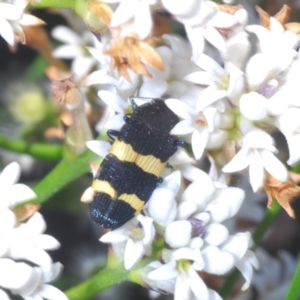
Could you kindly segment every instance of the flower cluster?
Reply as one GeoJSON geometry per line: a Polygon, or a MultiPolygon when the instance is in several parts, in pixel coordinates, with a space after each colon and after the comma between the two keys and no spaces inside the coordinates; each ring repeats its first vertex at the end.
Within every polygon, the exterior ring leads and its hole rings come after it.
{"type": "MultiPolygon", "coordinates": [[[[81,14],[88,28],[77,34],[64,27],[55,28],[52,32],[53,37],[65,43],[54,50],[52,55],[57,58],[73,59],[71,66],[75,80],[79,81],[86,92],[93,86],[98,90],[98,104],[102,109],[102,117],[96,125],[96,130],[110,129],[119,130],[124,124],[123,116],[130,111],[129,97],[134,97],[137,106],[159,97],[181,120],[171,129],[170,134],[179,136],[187,142],[189,151],[180,149],[168,160],[172,168],[164,171],[162,185],[154,191],[142,214],[138,215],[123,226],[102,236],[100,241],[112,244],[115,253],[124,260],[125,268],[129,269],[143,257],[147,257],[153,261],[143,270],[142,276],[145,284],[158,291],[174,293],[176,300],[193,299],[220,299],[219,295],[207,283],[211,276],[227,274],[233,267],[238,267],[246,281],[242,289],[249,287],[253,271],[259,264],[251,249],[252,241],[249,232],[230,232],[223,222],[235,216],[244,201],[245,193],[241,188],[232,186],[232,173],[241,172],[248,175],[252,192],[265,191],[269,198],[269,207],[275,197],[291,217],[295,214],[290,204],[300,193],[300,189],[293,181],[286,164],[292,166],[300,160],[300,109],[298,81],[300,70],[299,42],[299,23],[287,23],[291,9],[285,6],[273,18],[257,7],[262,25],[248,25],[248,12],[240,5],[217,4],[208,0],[109,0],[95,1],[86,1],[81,14]],[[185,29],[186,39],[170,33],[169,18],[185,29]],[[285,137],[289,155],[287,159],[273,136],[279,132],[285,137]],[[210,161],[210,174],[200,171],[201,161],[210,161]],[[256,37],[256,43],[251,50],[250,35],[256,37]]],[[[24,13],[24,1],[0,1],[0,33],[10,45],[14,45],[16,38],[25,41],[21,25],[33,18],[24,13]]],[[[25,223],[18,223],[7,205],[5,227],[8,231],[30,226],[31,222],[40,217],[37,213],[25,223]]],[[[92,141],[87,146],[103,158],[109,150],[109,143],[92,141]]],[[[10,238],[2,253],[10,253],[3,263],[12,264],[11,269],[21,263],[11,261],[16,250],[10,243],[15,240],[10,238]]],[[[93,189],[89,188],[84,195],[93,196],[93,189]]],[[[7,285],[7,289],[14,293],[18,288],[7,285]]],[[[30,261],[31,257],[27,252],[25,258],[30,261]]],[[[83,116],[84,106],[79,107],[83,116]]],[[[252,207],[252,211],[262,211],[252,207]]]]}
{"type": "MultiPolygon", "coordinates": [[[[191,147],[190,154],[181,149],[170,160],[174,172],[165,171],[163,184],[155,190],[143,212],[123,226],[100,237],[102,242],[111,243],[114,250],[124,260],[125,268],[129,269],[142,257],[159,257],[147,266],[143,274],[144,282],[154,290],[175,293],[175,299],[220,299],[219,295],[207,286],[204,278],[213,275],[223,275],[236,266],[247,280],[242,289],[249,287],[254,267],[258,267],[258,262],[250,248],[252,244],[250,233],[231,232],[221,223],[234,216],[239,209],[245,196],[242,189],[230,186],[231,173],[248,170],[250,184],[254,193],[264,189],[269,195],[269,206],[275,197],[290,215],[294,215],[289,204],[299,191],[290,178],[286,164],[293,165],[300,160],[299,141],[299,126],[300,106],[297,96],[299,87],[296,83],[298,77],[300,57],[296,49],[300,41],[297,24],[291,25],[285,23],[289,15],[289,9],[285,6],[274,18],[258,8],[262,25],[247,25],[249,15],[242,6],[219,5],[207,0],[173,1],[166,0],[158,1],[107,1],[103,3],[120,3],[111,6],[109,22],[101,40],[95,48],[88,47],[90,52],[100,63],[100,69],[88,75],[84,82],[85,87],[95,85],[99,88],[98,95],[105,110],[96,130],[109,129],[119,130],[124,123],[123,117],[130,107],[127,97],[136,96],[136,104],[140,105],[154,98],[161,98],[180,119],[170,133],[181,136],[191,147]],[[154,18],[162,10],[168,12],[185,27],[188,39],[165,33],[157,38],[154,18]],[[286,137],[290,158],[284,163],[278,153],[272,134],[279,131],[286,137]],[[194,165],[206,156],[212,164],[209,176],[194,165]],[[257,37],[256,52],[250,56],[250,33],[257,37]],[[158,240],[162,246],[158,250],[155,246],[158,240]],[[211,46],[209,55],[204,50],[211,46]]],[[[103,158],[110,146],[104,143],[90,142],[88,146],[103,158]]]]}
{"type": "Polygon", "coordinates": [[[26,299],[32,299],[39,300],[43,298],[57,300],[66,300],[67,298],[61,291],[48,283],[57,278],[61,272],[63,266],[59,263],[53,263],[51,258],[46,251],[56,249],[60,246],[59,242],[51,236],[42,233],[46,230],[46,224],[41,214],[36,211],[36,206],[26,205],[24,207],[16,208],[17,205],[25,201],[35,198],[35,194],[30,188],[23,184],[17,184],[20,174],[20,166],[16,163],[11,163],[4,169],[0,175],[0,189],[2,194],[0,204],[0,299],[10,299],[10,295],[18,295],[26,299]]]}

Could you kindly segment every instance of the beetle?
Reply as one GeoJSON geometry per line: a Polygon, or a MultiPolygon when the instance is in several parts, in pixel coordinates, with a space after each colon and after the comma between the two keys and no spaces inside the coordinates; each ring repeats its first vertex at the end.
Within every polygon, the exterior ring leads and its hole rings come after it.
{"type": "Polygon", "coordinates": [[[161,175],[167,164],[169,157],[175,153],[178,146],[184,146],[184,141],[178,140],[178,137],[170,135],[170,131],[179,121],[178,117],[167,106],[163,100],[159,99],[155,99],[150,102],[140,106],[138,106],[133,102],[134,113],[123,116],[125,123],[119,131],[113,130],[108,130],[108,135],[113,141],[111,149],[102,162],[98,171],[97,171],[92,184],[93,194],[93,199],[90,204],[90,212],[92,220],[97,224],[105,228],[116,229],[131,219],[140,212],[150,197],[156,187],[161,184],[162,180],[161,175]]]}

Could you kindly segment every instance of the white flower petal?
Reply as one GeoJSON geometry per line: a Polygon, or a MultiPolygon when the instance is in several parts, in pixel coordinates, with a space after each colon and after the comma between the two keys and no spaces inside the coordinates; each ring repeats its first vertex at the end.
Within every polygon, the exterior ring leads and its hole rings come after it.
{"type": "Polygon", "coordinates": [[[225,74],[225,70],[213,59],[207,55],[203,54],[194,62],[197,64],[197,65],[207,72],[208,72],[217,76],[217,77],[224,76],[225,74]]]}
{"type": "Polygon", "coordinates": [[[196,115],[197,113],[195,109],[191,106],[180,100],[174,99],[167,99],[166,101],[165,99],[165,104],[176,114],[180,117],[187,120],[190,120],[192,116],[196,115]]]}
{"type": "Polygon", "coordinates": [[[180,16],[188,16],[194,12],[197,7],[197,1],[189,0],[187,0],[184,4],[182,1],[178,0],[162,0],[163,6],[172,14],[180,16]]]}
{"type": "Polygon", "coordinates": [[[248,154],[249,150],[246,148],[241,148],[240,150],[233,158],[228,164],[223,167],[223,172],[228,173],[236,172],[244,169],[249,166],[250,162],[251,162],[251,158],[248,154]]]}
{"type": "Polygon", "coordinates": [[[23,225],[26,226],[26,230],[28,230],[31,234],[35,234],[37,235],[43,233],[46,229],[46,223],[43,217],[39,212],[35,212],[31,218],[23,225]]]}
{"type": "Polygon", "coordinates": [[[21,19],[17,22],[21,25],[24,26],[31,26],[44,25],[45,23],[44,21],[38,18],[33,15],[27,14],[23,14],[21,19]]]}
{"type": "MultiPolygon", "coordinates": [[[[246,72],[247,83],[248,83],[250,91],[254,91],[258,89],[265,81],[269,73],[269,66],[266,62],[266,58],[263,54],[259,53],[251,57],[247,64],[245,72],[246,72]]],[[[258,25],[253,25],[256,26],[258,25]]]]}
{"type": "Polygon", "coordinates": [[[72,45],[61,45],[54,49],[54,50],[52,53],[54,57],[58,58],[69,59],[73,59],[79,56],[82,56],[82,50],[78,46],[72,45]]]}
{"type": "Polygon", "coordinates": [[[246,281],[242,287],[242,289],[243,291],[249,288],[253,275],[253,267],[257,269],[258,269],[258,261],[254,253],[250,250],[248,250],[242,260],[237,262],[236,265],[236,266],[241,273],[245,279],[246,281]]]}
{"type": "Polygon", "coordinates": [[[255,92],[250,92],[250,93],[242,95],[242,96],[239,103],[241,113],[244,116],[248,119],[252,121],[254,121],[261,120],[267,116],[267,102],[268,100],[263,96],[255,92]]]}
{"type": "Polygon", "coordinates": [[[1,287],[11,289],[19,289],[24,287],[29,281],[33,274],[33,268],[28,265],[25,263],[17,263],[10,259],[2,259],[4,258],[0,259],[0,268],[3,272],[0,272],[0,283],[1,287]]]}
{"type": "Polygon", "coordinates": [[[202,132],[197,131],[199,130],[194,130],[191,141],[192,145],[193,152],[197,160],[200,159],[203,154],[205,148],[207,144],[209,136],[209,134],[207,130],[203,130],[202,132]]]}
{"type": "Polygon", "coordinates": [[[234,256],[226,251],[223,251],[218,248],[214,246],[205,246],[202,250],[203,257],[205,264],[204,271],[214,274],[218,275],[222,275],[226,273],[233,268],[235,261],[235,260],[234,256]]]}
{"type": "Polygon", "coordinates": [[[212,223],[207,226],[206,229],[205,235],[203,239],[207,243],[214,246],[218,246],[224,242],[225,242],[228,237],[229,233],[227,228],[224,225],[216,223],[212,223]]]}
{"type": "Polygon", "coordinates": [[[194,128],[193,124],[191,120],[182,120],[174,126],[172,130],[171,129],[170,134],[175,135],[183,135],[188,134],[194,131],[195,131],[195,126],[194,128]]]}
{"type": "Polygon", "coordinates": [[[67,44],[78,45],[79,45],[81,41],[80,37],[76,34],[75,35],[74,31],[69,28],[65,26],[57,26],[52,30],[51,35],[56,39],[67,44]]]}
{"type": "Polygon", "coordinates": [[[181,203],[180,203],[177,209],[177,215],[176,219],[179,220],[185,220],[189,218],[192,214],[196,212],[198,207],[196,203],[192,201],[185,201],[181,203]]]}
{"type": "Polygon", "coordinates": [[[100,90],[99,92],[98,90],[98,95],[106,104],[112,108],[118,113],[124,113],[124,110],[128,108],[130,105],[125,101],[117,94],[115,94],[109,91],[104,90],[100,90]]]}
{"type": "Polygon", "coordinates": [[[18,163],[14,162],[12,163],[11,163],[7,166],[5,168],[0,175],[0,187],[3,188],[15,184],[19,179],[21,171],[20,165],[18,163]]]}
{"type": "Polygon", "coordinates": [[[210,300],[223,300],[223,298],[221,298],[219,294],[215,291],[210,289],[208,289],[209,299],[210,300]]]}
{"type": "Polygon", "coordinates": [[[230,253],[234,256],[237,261],[241,259],[245,254],[252,242],[250,233],[249,232],[245,232],[243,233],[238,233],[234,235],[229,237],[227,241],[220,247],[221,249],[230,253]]]}
{"type": "Polygon", "coordinates": [[[49,270],[51,269],[52,261],[52,260],[48,253],[40,249],[35,249],[29,256],[25,257],[25,259],[39,266],[40,266],[44,269],[49,270]]]}
{"type": "Polygon", "coordinates": [[[140,241],[135,242],[130,238],[129,238],[126,244],[125,250],[124,253],[124,261],[125,269],[128,270],[142,257],[145,251],[144,248],[143,243],[140,241]]]}
{"type": "Polygon", "coordinates": [[[154,78],[143,83],[140,89],[139,90],[139,95],[140,97],[144,97],[161,98],[161,97],[166,91],[168,87],[168,85],[165,81],[157,79],[154,78]]]}
{"type": "Polygon", "coordinates": [[[148,204],[148,208],[149,216],[155,220],[155,222],[159,224],[164,226],[168,224],[174,220],[176,216],[177,207],[175,198],[175,194],[169,189],[165,188],[159,188],[155,189],[150,198],[148,204]]]}
{"type": "Polygon", "coordinates": [[[204,208],[204,207],[210,199],[215,190],[215,186],[210,178],[206,178],[204,177],[209,177],[207,176],[200,176],[205,179],[202,182],[201,178],[200,178],[189,185],[185,190],[182,195],[182,200],[186,202],[192,201],[196,203],[200,209],[204,208]]]}
{"type": "Polygon", "coordinates": [[[209,135],[209,138],[206,145],[206,149],[210,150],[213,149],[217,149],[221,148],[228,139],[228,132],[224,130],[216,130],[209,135]]]}
{"type": "Polygon", "coordinates": [[[124,114],[118,114],[108,119],[108,121],[104,124],[104,128],[107,129],[115,130],[119,131],[125,123],[124,118],[124,114]]]}
{"type": "Polygon", "coordinates": [[[16,21],[22,16],[23,10],[19,5],[15,5],[8,3],[2,3],[4,2],[0,3],[0,14],[1,18],[0,19],[4,18],[8,20],[15,21],[16,21]]]}
{"type": "Polygon", "coordinates": [[[141,40],[145,39],[149,34],[152,28],[152,23],[153,23],[149,5],[146,1],[142,1],[138,3],[136,11],[134,16],[135,22],[135,26],[137,29],[138,34],[141,40]]]}
{"type": "Polygon", "coordinates": [[[171,259],[178,260],[184,259],[192,261],[197,263],[202,269],[204,265],[204,264],[202,256],[200,251],[188,248],[189,247],[183,247],[176,250],[172,253],[171,259]]]}
{"type": "Polygon", "coordinates": [[[262,26],[258,25],[248,25],[246,28],[247,31],[252,33],[256,34],[259,40],[260,44],[261,47],[263,51],[268,51],[269,47],[270,49],[270,45],[268,45],[268,43],[270,40],[270,31],[266,28],[262,26]]]}
{"type": "Polygon", "coordinates": [[[287,162],[288,164],[292,166],[293,165],[297,162],[299,161],[300,157],[299,144],[300,146],[300,134],[296,134],[298,135],[292,135],[287,137],[286,136],[289,150],[289,158],[287,162]]]}
{"type": "Polygon", "coordinates": [[[111,147],[111,145],[109,142],[94,140],[90,141],[88,141],[86,142],[86,146],[92,151],[98,155],[103,158],[106,156],[109,151],[111,147]]]}
{"type": "Polygon", "coordinates": [[[205,31],[204,30],[204,35],[205,39],[217,49],[221,52],[225,52],[226,50],[226,46],[225,41],[223,37],[217,29],[210,25],[207,25],[207,27],[205,31]]]}
{"type": "Polygon", "coordinates": [[[226,219],[230,218],[235,215],[240,208],[242,204],[245,197],[245,193],[242,189],[233,187],[229,187],[221,190],[213,200],[207,205],[205,210],[210,212],[212,221],[220,223],[226,219]]]}
{"type": "Polygon", "coordinates": [[[268,99],[267,106],[267,111],[269,115],[276,116],[280,115],[287,109],[288,105],[288,101],[285,100],[287,96],[285,92],[283,91],[277,91],[272,97],[268,99]]]}
{"type": "Polygon", "coordinates": [[[171,223],[166,227],[165,236],[165,241],[169,246],[173,248],[177,248],[186,246],[189,242],[191,238],[192,230],[192,226],[190,222],[185,220],[181,220],[183,221],[175,221],[171,223]]]}
{"type": "MultiPolygon", "coordinates": [[[[277,151],[275,147],[274,146],[274,141],[272,137],[269,134],[262,130],[255,128],[246,133],[246,134],[243,139],[243,147],[244,147],[252,149],[258,148],[256,149],[264,149],[268,150],[272,152],[276,152],[277,151]]],[[[250,152],[253,153],[253,150],[250,152]]]]}
{"type": "Polygon", "coordinates": [[[177,276],[175,286],[174,296],[174,300],[181,300],[187,298],[189,298],[190,292],[189,284],[188,284],[186,276],[185,275],[181,275],[177,276]]]}
{"type": "Polygon", "coordinates": [[[235,15],[236,14],[231,14],[226,12],[218,11],[215,15],[214,14],[210,20],[210,23],[214,26],[212,27],[221,28],[228,28],[232,27],[237,24],[237,19],[235,15]]]}
{"type": "Polygon", "coordinates": [[[253,191],[255,192],[263,185],[265,177],[265,174],[262,162],[258,161],[252,161],[250,165],[249,166],[249,173],[250,181],[253,191]]]}
{"type": "Polygon", "coordinates": [[[209,296],[208,289],[206,285],[203,281],[199,275],[194,269],[190,267],[188,271],[188,276],[189,274],[188,281],[190,286],[197,299],[206,300],[212,299],[209,296]]]}
{"type": "Polygon", "coordinates": [[[67,296],[61,291],[55,287],[47,284],[43,284],[41,291],[39,293],[43,298],[51,300],[68,300],[67,296]]]}
{"type": "Polygon", "coordinates": [[[60,243],[53,237],[49,235],[43,234],[38,236],[36,242],[36,246],[45,250],[54,250],[59,248],[60,247],[60,243]]]}
{"type": "Polygon", "coordinates": [[[175,267],[176,267],[176,263],[175,261],[171,261],[163,265],[157,269],[151,272],[147,275],[148,278],[152,280],[164,280],[171,279],[177,277],[178,273],[175,267]]]}
{"type": "Polygon", "coordinates": [[[34,199],[37,197],[33,190],[27,186],[23,184],[16,184],[12,187],[15,198],[16,204],[26,201],[34,199]]]}
{"type": "MultiPolygon", "coordinates": [[[[6,19],[0,17],[0,34],[6,41],[9,45],[14,46],[15,42],[15,37],[13,29],[7,20],[4,20],[6,19]]],[[[4,4],[5,3],[0,3],[0,4],[4,4]]]]}
{"type": "Polygon", "coordinates": [[[4,236],[9,233],[13,229],[16,222],[16,218],[14,213],[11,210],[7,209],[1,209],[0,212],[0,237],[4,236]]]}
{"type": "Polygon", "coordinates": [[[136,10],[132,8],[135,7],[137,1],[133,0],[123,0],[119,5],[116,11],[114,12],[112,20],[110,26],[115,27],[116,27],[127,21],[132,17],[134,16],[135,11],[136,10]]]}
{"type": "Polygon", "coordinates": [[[1,289],[0,290],[0,299],[3,300],[11,300],[7,294],[1,289]]]}
{"type": "Polygon", "coordinates": [[[99,240],[104,243],[117,243],[125,241],[128,239],[128,236],[124,231],[123,227],[117,229],[116,230],[110,231],[104,234],[99,240]]]}
{"type": "Polygon", "coordinates": [[[71,68],[71,70],[76,76],[80,78],[86,76],[86,74],[88,74],[92,68],[95,62],[94,58],[91,57],[79,56],[72,61],[71,68]]]}
{"type": "Polygon", "coordinates": [[[274,177],[278,180],[282,182],[283,182],[287,181],[288,177],[288,172],[286,168],[281,162],[278,158],[276,158],[274,154],[269,151],[265,150],[261,150],[260,152],[262,160],[262,162],[266,170],[274,177]]]}
{"type": "Polygon", "coordinates": [[[200,95],[199,99],[198,99],[196,107],[198,111],[202,111],[203,110],[210,105],[223,98],[227,96],[228,92],[226,90],[222,90],[216,89],[217,88],[213,85],[207,87],[200,95]]]}
{"type": "Polygon", "coordinates": [[[207,72],[201,71],[197,71],[199,72],[194,72],[184,77],[184,80],[197,84],[208,85],[210,85],[213,81],[215,77],[215,76],[207,72]]]}

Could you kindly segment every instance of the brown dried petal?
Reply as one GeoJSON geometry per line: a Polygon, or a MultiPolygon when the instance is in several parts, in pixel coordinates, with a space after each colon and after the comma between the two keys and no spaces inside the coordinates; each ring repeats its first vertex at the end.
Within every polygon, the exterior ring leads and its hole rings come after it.
{"type": "Polygon", "coordinates": [[[232,15],[239,10],[243,8],[243,6],[241,4],[237,5],[221,4],[216,6],[217,10],[227,13],[231,14],[232,15]]]}
{"type": "Polygon", "coordinates": [[[29,218],[36,212],[39,210],[41,206],[39,204],[29,203],[30,204],[26,204],[18,208],[14,209],[14,212],[16,216],[18,221],[21,222],[29,218]]]}
{"type": "Polygon", "coordinates": [[[297,212],[295,208],[300,205],[300,188],[291,180],[287,182],[281,182],[276,179],[269,174],[268,174],[266,179],[265,186],[264,185],[265,190],[268,195],[268,208],[270,208],[275,198],[281,206],[286,210],[290,217],[295,218],[297,212]]]}
{"type": "Polygon", "coordinates": [[[285,29],[288,30],[289,30],[296,34],[300,34],[300,23],[294,22],[290,23],[288,23],[284,25],[285,29]]]}
{"type": "Polygon", "coordinates": [[[291,8],[289,6],[285,5],[284,5],[280,11],[273,17],[280,22],[280,23],[284,25],[289,19],[291,11],[291,8]]]}
{"type": "Polygon", "coordinates": [[[162,60],[160,56],[153,47],[146,43],[141,43],[140,47],[139,48],[141,57],[151,66],[161,71],[163,70],[163,64],[162,60]]]}
{"type": "Polygon", "coordinates": [[[261,8],[259,6],[255,6],[255,8],[258,13],[260,17],[261,25],[266,28],[269,28],[270,24],[270,15],[261,8]]]}

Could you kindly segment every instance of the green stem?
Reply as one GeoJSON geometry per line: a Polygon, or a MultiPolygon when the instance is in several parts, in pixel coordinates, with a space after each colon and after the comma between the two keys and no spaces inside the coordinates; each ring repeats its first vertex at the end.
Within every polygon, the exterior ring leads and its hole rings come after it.
{"type": "Polygon", "coordinates": [[[140,269],[150,262],[147,260],[145,260],[140,262],[133,268],[129,271],[124,269],[123,264],[118,266],[114,268],[107,267],[91,278],[74,287],[70,289],[65,292],[69,300],[82,300],[89,299],[93,296],[105,289],[115,285],[123,281],[128,280],[132,277],[132,275],[136,270],[140,269]]]}
{"type": "MultiPolygon", "coordinates": [[[[34,190],[38,197],[31,202],[42,203],[66,185],[89,171],[90,168],[89,163],[92,160],[98,160],[99,158],[93,153],[89,151],[85,151],[82,155],[71,158],[73,159],[66,158],[61,161],[46,177],[35,186],[34,190]]],[[[80,201],[77,198],[76,201],[80,201]]]]}
{"type": "Polygon", "coordinates": [[[30,143],[26,141],[18,140],[5,137],[1,135],[0,136],[0,147],[14,152],[28,154],[34,157],[43,159],[54,160],[60,160],[63,156],[63,147],[59,145],[53,145],[37,143],[30,143]]]}
{"type": "Polygon", "coordinates": [[[41,0],[37,1],[33,1],[31,2],[29,7],[30,9],[41,8],[47,8],[49,7],[54,8],[66,8],[75,9],[75,8],[77,1],[75,0],[41,0]]]}
{"type": "MultiPolygon", "coordinates": [[[[281,206],[279,205],[277,201],[273,203],[272,209],[267,210],[265,216],[256,229],[253,234],[254,248],[258,246],[262,240],[265,234],[271,225],[275,220],[281,210],[281,206]]],[[[224,284],[221,288],[219,292],[220,294],[224,299],[229,296],[230,293],[234,285],[237,281],[240,275],[239,271],[236,268],[227,278],[224,284]]]]}
{"type": "Polygon", "coordinates": [[[299,262],[295,273],[291,283],[289,287],[289,289],[286,295],[285,300],[295,300],[299,299],[300,293],[300,262],[299,262]]]}

